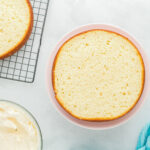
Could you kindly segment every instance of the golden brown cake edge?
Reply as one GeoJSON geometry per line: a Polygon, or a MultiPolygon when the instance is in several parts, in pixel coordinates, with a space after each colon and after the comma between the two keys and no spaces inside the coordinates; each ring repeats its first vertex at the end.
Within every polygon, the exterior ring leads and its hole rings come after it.
{"type": "Polygon", "coordinates": [[[25,34],[24,35],[24,36],[20,42],[17,42],[19,43],[15,45],[17,46],[15,46],[5,53],[4,52],[1,56],[0,54],[0,59],[3,59],[8,57],[12,55],[16,52],[23,46],[24,46],[27,41],[29,38],[31,34],[33,26],[33,10],[31,4],[29,0],[26,0],[27,4],[29,8],[30,14],[29,12],[30,16],[30,22],[27,30],[25,34]]]}
{"type": "Polygon", "coordinates": [[[126,37],[118,33],[112,31],[101,29],[92,29],[94,30],[90,30],[83,32],[82,32],[73,36],[63,43],[63,44],[59,49],[54,59],[52,70],[52,84],[55,96],[55,97],[57,101],[64,110],[72,116],[76,118],[77,119],[81,120],[94,122],[103,121],[109,121],[117,119],[122,117],[132,110],[138,102],[142,94],[144,88],[145,78],[145,69],[143,60],[141,55],[137,47],[126,37]],[[109,118],[89,118],[79,117],[75,115],[70,111],[66,108],[65,107],[61,102],[61,101],[58,97],[56,92],[55,81],[55,68],[57,60],[59,56],[59,54],[64,45],[73,38],[80,35],[91,31],[103,31],[113,33],[124,38],[134,46],[137,51],[139,58],[140,58],[143,70],[142,75],[142,87],[141,89],[138,97],[134,104],[132,105],[130,109],[129,109],[125,112],[115,117],[109,118]]]}

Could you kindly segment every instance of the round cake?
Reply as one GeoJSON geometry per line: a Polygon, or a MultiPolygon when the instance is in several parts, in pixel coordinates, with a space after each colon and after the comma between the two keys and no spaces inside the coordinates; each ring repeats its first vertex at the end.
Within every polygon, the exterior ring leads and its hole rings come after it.
{"type": "Polygon", "coordinates": [[[31,6],[29,0],[0,0],[0,59],[10,56],[22,47],[25,43],[29,37],[31,33],[33,24],[33,14],[31,6]]]}
{"type": "Polygon", "coordinates": [[[91,121],[99,121],[112,120],[120,117],[124,115],[130,111],[135,105],[138,101],[143,91],[145,74],[144,71],[144,64],[141,56],[138,50],[132,42],[125,37],[116,33],[108,31],[102,30],[91,30],[86,32],[78,34],[67,41],[62,45],[57,54],[54,61],[52,75],[53,87],[55,94],[56,99],[63,108],[69,113],[73,116],[79,119],[91,121]]]}

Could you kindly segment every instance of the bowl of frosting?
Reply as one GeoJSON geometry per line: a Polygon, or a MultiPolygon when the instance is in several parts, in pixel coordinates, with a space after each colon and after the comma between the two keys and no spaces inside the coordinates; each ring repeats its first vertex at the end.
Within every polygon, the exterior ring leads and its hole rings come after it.
{"type": "Polygon", "coordinates": [[[0,100],[0,149],[5,150],[42,150],[42,136],[40,128],[37,122],[31,113],[23,107],[15,103],[8,101],[0,100]]]}

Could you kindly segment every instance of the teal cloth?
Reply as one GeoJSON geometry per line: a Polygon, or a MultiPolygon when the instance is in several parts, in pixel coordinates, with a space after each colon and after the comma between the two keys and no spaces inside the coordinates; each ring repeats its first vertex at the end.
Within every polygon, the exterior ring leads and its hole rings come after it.
{"type": "Polygon", "coordinates": [[[136,150],[150,150],[150,123],[148,123],[142,130],[139,137],[137,145],[136,150]]]}

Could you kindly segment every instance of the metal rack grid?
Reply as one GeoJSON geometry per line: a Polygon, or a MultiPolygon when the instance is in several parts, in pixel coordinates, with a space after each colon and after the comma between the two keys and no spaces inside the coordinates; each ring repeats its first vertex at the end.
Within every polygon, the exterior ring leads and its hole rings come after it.
{"type": "Polygon", "coordinates": [[[43,31],[44,26],[48,8],[49,2],[49,0],[30,0],[33,9],[34,15],[34,23],[32,32],[30,37],[26,44],[16,53],[13,55],[3,60],[0,60],[0,78],[3,78],[13,80],[30,83],[34,82],[35,75],[36,71],[37,63],[39,54],[41,43],[43,31]]]}

